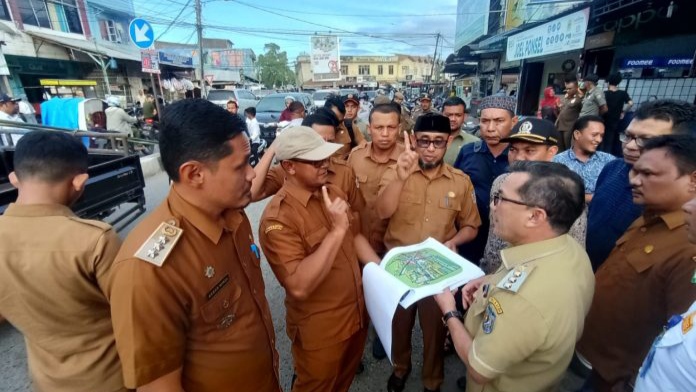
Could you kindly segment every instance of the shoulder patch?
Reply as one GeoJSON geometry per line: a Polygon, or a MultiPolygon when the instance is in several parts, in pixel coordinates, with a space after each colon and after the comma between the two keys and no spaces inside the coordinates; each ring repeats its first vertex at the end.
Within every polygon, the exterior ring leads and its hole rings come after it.
{"type": "Polygon", "coordinates": [[[88,219],[84,219],[74,216],[67,217],[76,222],[82,223],[91,226],[101,229],[103,231],[107,231],[113,227],[109,224],[105,222],[97,220],[88,219]]]}
{"type": "Polygon", "coordinates": [[[182,229],[168,222],[162,222],[141,246],[136,252],[134,256],[137,258],[155,265],[161,267],[174,248],[183,233],[182,229]]]}
{"type": "Polygon", "coordinates": [[[345,166],[349,166],[347,161],[336,157],[331,157],[330,159],[332,163],[339,165],[345,166]]]}
{"type": "Polygon", "coordinates": [[[514,268],[507,273],[498,283],[496,287],[513,293],[517,293],[520,289],[523,284],[534,269],[535,267],[534,265],[526,266],[528,265],[523,265],[514,268]]]}
{"type": "Polygon", "coordinates": [[[283,225],[279,224],[274,224],[267,226],[264,230],[264,234],[268,234],[270,232],[276,230],[281,230],[285,227],[283,225]]]}

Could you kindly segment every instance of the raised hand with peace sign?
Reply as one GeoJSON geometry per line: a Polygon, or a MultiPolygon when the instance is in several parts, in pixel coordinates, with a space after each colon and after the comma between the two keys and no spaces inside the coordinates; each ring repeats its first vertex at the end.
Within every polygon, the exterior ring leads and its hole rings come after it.
{"type": "Polygon", "coordinates": [[[416,170],[419,161],[419,157],[418,153],[412,150],[411,145],[410,139],[408,133],[404,131],[404,138],[405,148],[403,152],[399,155],[396,166],[397,173],[399,180],[405,181],[409,176],[412,172],[416,170]]]}

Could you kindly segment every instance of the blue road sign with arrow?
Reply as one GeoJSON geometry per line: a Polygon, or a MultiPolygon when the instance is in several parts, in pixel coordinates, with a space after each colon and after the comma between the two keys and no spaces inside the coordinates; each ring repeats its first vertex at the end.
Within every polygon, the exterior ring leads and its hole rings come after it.
{"type": "Polygon", "coordinates": [[[129,28],[129,34],[132,42],[138,47],[142,49],[148,49],[153,45],[154,41],[154,33],[151,24],[145,20],[140,18],[136,18],[131,21],[129,28]]]}

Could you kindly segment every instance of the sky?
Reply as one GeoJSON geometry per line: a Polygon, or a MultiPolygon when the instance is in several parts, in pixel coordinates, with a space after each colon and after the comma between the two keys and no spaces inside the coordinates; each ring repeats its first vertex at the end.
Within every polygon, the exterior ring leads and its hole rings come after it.
{"type": "MultiPolygon", "coordinates": [[[[391,55],[395,54],[434,55],[437,32],[442,35],[440,51],[444,60],[453,50],[456,20],[457,0],[358,0],[339,2],[332,2],[324,0],[300,0],[290,1],[268,0],[201,0],[203,9],[204,38],[229,38],[237,48],[252,48],[257,55],[263,53],[264,44],[274,42],[287,52],[292,63],[300,52],[309,52],[310,34],[339,33],[341,55],[391,55]]],[[[152,22],[155,36],[158,40],[177,42],[196,43],[194,0],[133,0],[136,15],[152,22]]]]}

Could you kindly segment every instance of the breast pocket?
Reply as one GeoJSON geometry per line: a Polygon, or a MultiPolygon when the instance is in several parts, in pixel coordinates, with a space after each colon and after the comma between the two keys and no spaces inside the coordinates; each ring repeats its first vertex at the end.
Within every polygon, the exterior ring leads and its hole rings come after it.
{"type": "Polygon", "coordinates": [[[220,330],[228,328],[233,324],[237,317],[237,312],[239,309],[239,302],[242,292],[241,287],[232,280],[229,275],[225,275],[206,295],[208,301],[201,307],[201,317],[209,327],[220,330]]]}
{"type": "Polygon", "coordinates": [[[322,242],[328,233],[328,228],[321,226],[307,233],[305,237],[306,249],[307,255],[314,253],[319,246],[322,242]]]}
{"type": "Polygon", "coordinates": [[[440,198],[438,206],[439,217],[442,224],[449,224],[454,222],[459,214],[461,210],[462,206],[461,200],[449,197],[444,196],[440,198]]]}
{"type": "Polygon", "coordinates": [[[404,189],[400,198],[397,213],[392,218],[393,220],[397,220],[404,224],[414,224],[421,219],[423,215],[424,195],[420,192],[408,189],[404,189]]]}

